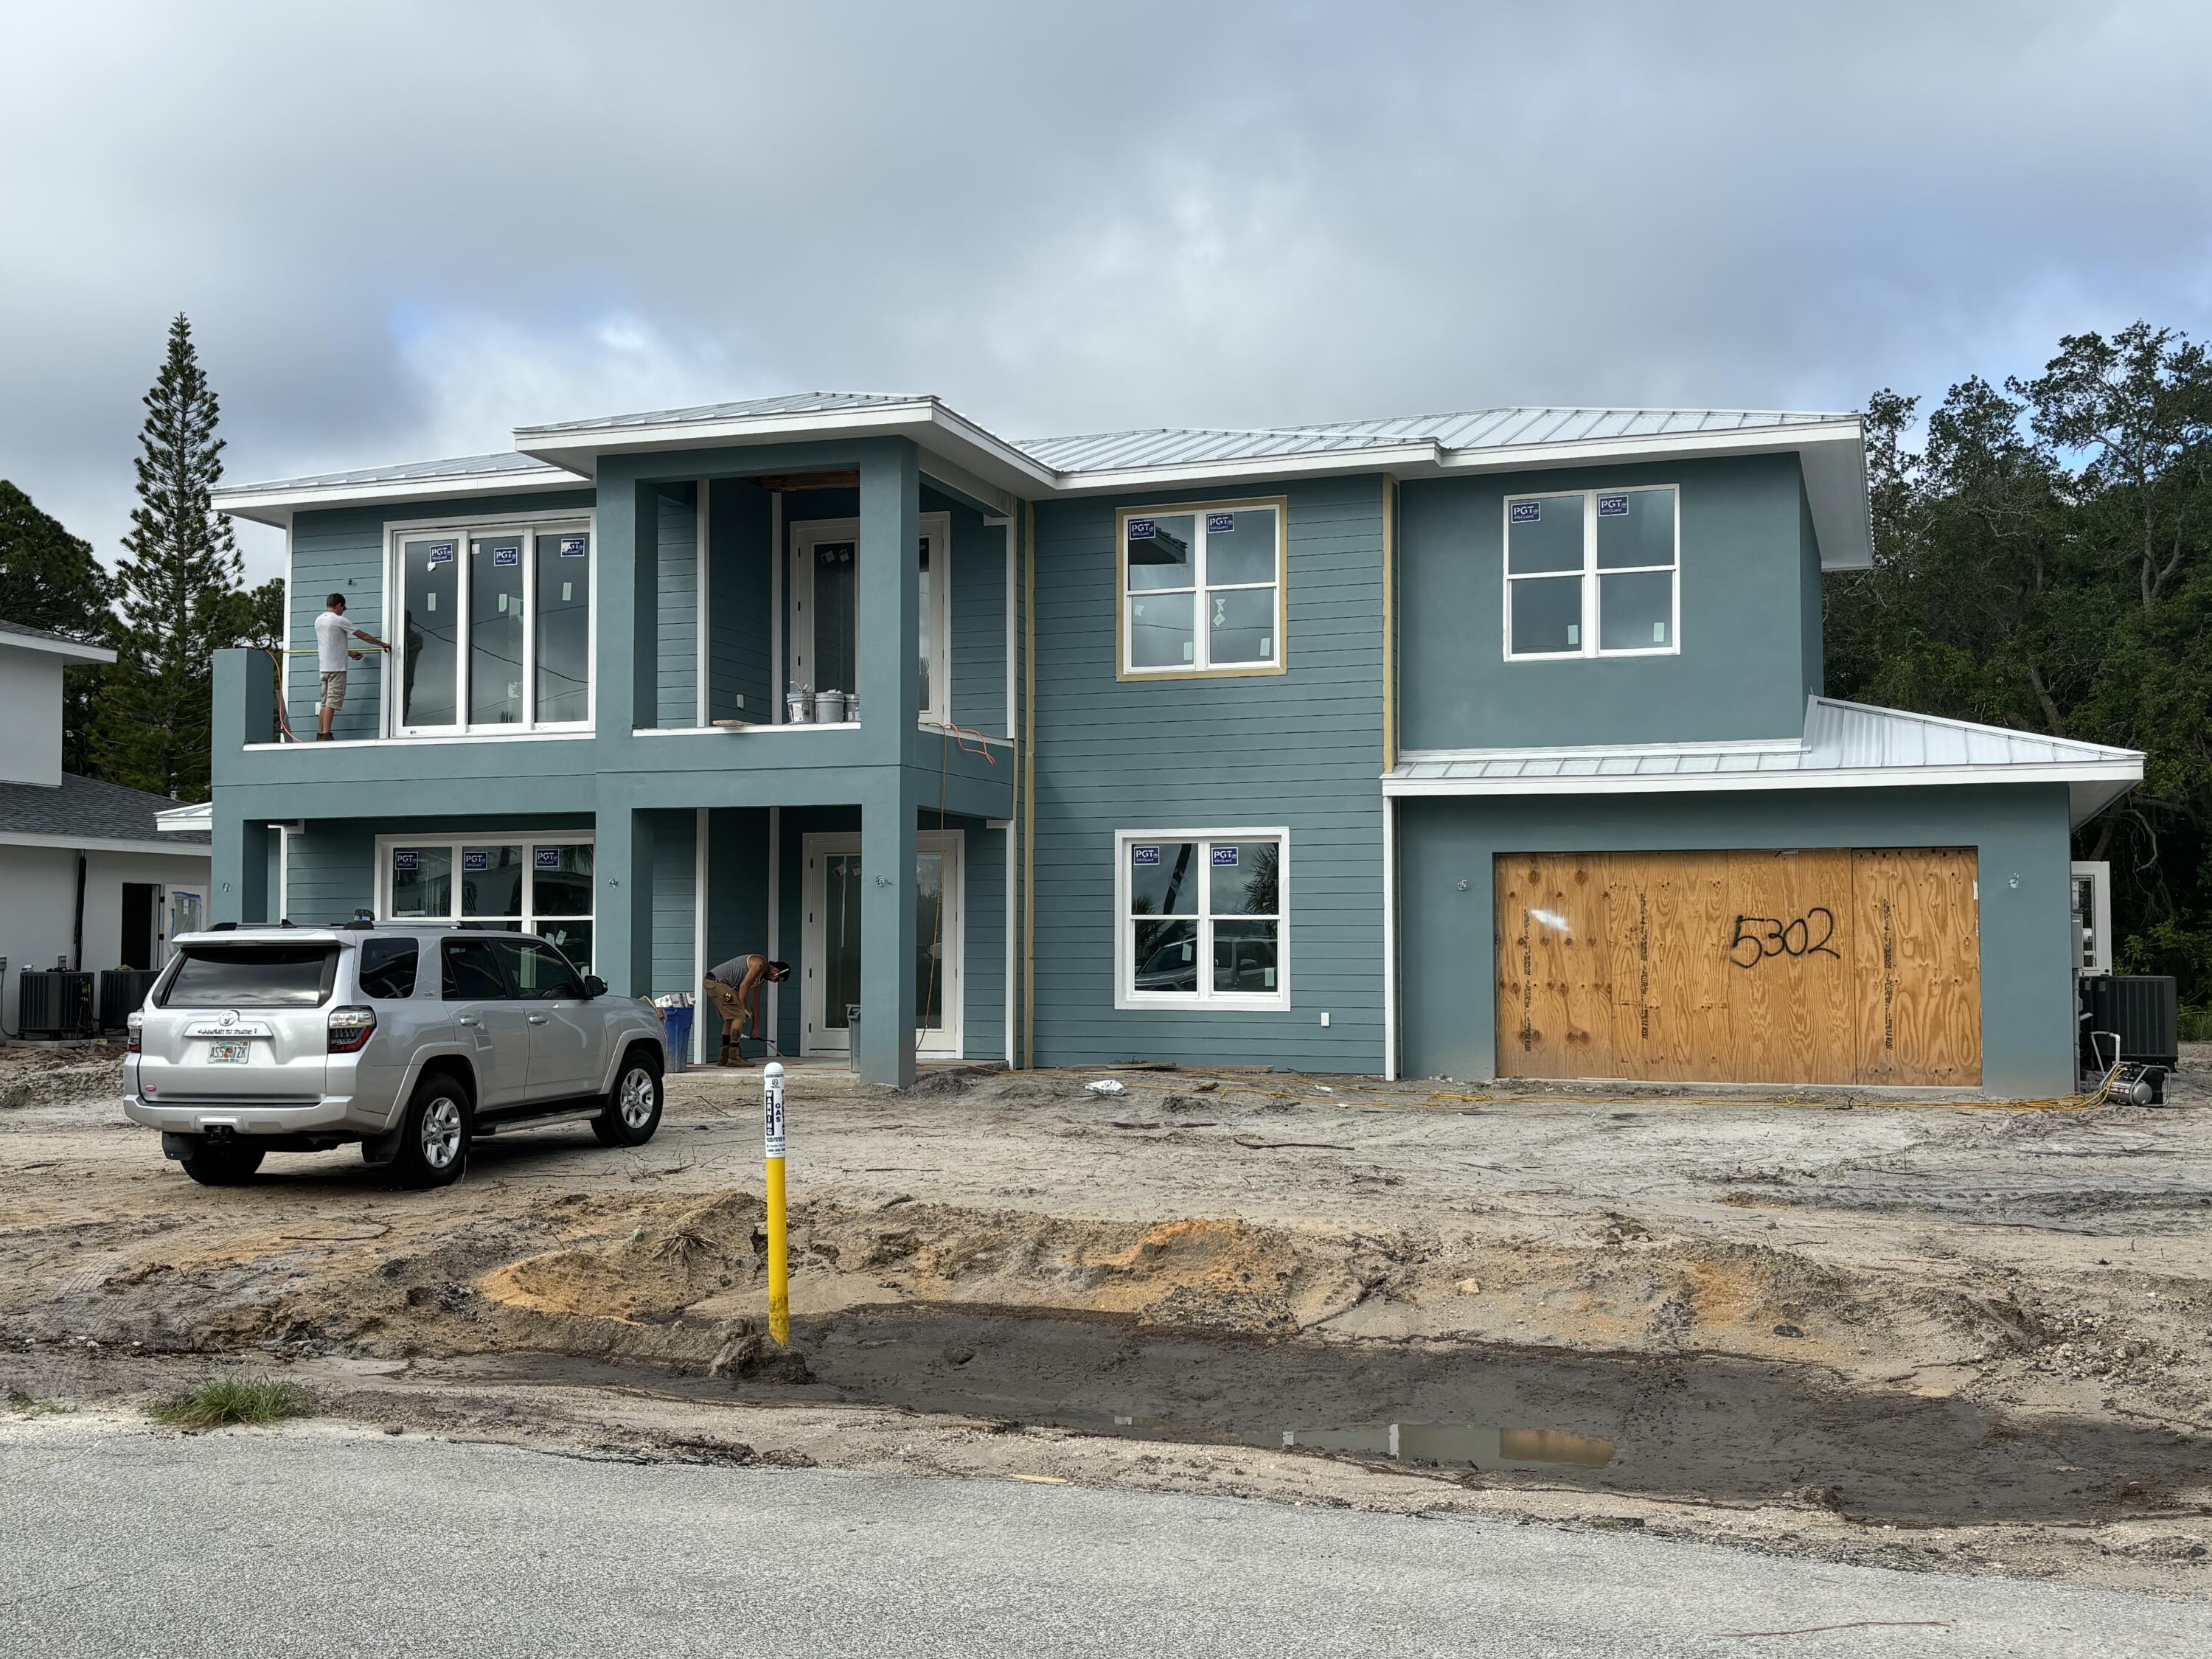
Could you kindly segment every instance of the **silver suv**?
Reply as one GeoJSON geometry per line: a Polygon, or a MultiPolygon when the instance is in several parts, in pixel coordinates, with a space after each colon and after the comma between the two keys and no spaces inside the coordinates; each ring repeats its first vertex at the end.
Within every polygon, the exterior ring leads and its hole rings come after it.
{"type": "Polygon", "coordinates": [[[184,934],[140,1012],[131,1015],[124,1080],[125,1115],[162,1132],[163,1152],[202,1185],[230,1185],[251,1178],[270,1151],[321,1151],[355,1140],[403,1187],[444,1186],[463,1173],[472,1137],[587,1120],[603,1145],[635,1146],[652,1138],[660,1120],[665,1054],[661,1022],[646,1004],[610,995],[603,981],[580,975],[553,945],[528,935],[453,927],[362,923],[325,928],[254,927],[184,934]]]}

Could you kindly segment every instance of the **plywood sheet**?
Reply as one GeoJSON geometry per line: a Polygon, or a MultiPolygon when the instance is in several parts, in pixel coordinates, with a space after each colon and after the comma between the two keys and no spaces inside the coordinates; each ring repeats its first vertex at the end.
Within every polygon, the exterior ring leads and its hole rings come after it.
{"type": "Polygon", "coordinates": [[[1972,852],[1808,850],[1520,855],[1498,858],[1495,873],[1498,1073],[1509,1076],[1771,1083],[1977,1084],[1980,1074],[1980,990],[1972,852]]]}

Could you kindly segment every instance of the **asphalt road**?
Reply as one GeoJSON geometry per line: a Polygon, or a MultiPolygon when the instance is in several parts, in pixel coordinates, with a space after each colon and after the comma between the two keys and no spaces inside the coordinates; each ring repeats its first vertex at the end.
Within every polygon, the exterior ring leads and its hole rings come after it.
{"type": "Polygon", "coordinates": [[[1616,1656],[1778,1652],[1791,1655],[2197,1655],[2212,1651],[2212,1606],[1991,1578],[1905,1574],[1786,1560],[1653,1538],[1035,1485],[808,1471],[582,1461],[498,1447],[319,1428],[182,1437],[102,1425],[0,1425],[0,1652],[21,1659],[52,1655],[1409,1655],[1616,1656]]]}

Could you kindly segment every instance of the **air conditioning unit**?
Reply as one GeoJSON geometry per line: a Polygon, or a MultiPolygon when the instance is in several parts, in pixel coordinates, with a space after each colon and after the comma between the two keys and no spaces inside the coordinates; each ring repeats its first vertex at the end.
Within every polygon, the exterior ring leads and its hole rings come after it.
{"type": "Polygon", "coordinates": [[[19,981],[18,1027],[25,1039],[92,1036],[95,1030],[94,975],[88,972],[49,970],[23,973],[19,981]]]}
{"type": "Polygon", "coordinates": [[[143,1008],[160,969],[118,969],[102,971],[99,976],[99,1027],[102,1032],[118,1032],[125,1030],[128,1015],[143,1008]]]}
{"type": "Polygon", "coordinates": [[[2179,1060],[2178,981],[2172,975],[2095,975],[2080,980],[2087,1028],[2100,1066],[2118,1060],[2173,1067],[2179,1060]]]}

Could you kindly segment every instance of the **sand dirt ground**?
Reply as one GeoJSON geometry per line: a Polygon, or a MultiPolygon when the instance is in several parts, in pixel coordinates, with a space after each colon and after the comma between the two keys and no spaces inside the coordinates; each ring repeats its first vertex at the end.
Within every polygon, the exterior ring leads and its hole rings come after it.
{"type": "Polygon", "coordinates": [[[1655,1090],[1520,1091],[1221,1071],[928,1074],[903,1094],[798,1067],[789,1088],[798,1375],[765,1344],[757,1072],[696,1072],[672,1080],[661,1134],[635,1153],[601,1150],[580,1126],[483,1142],[462,1186],[432,1194],[389,1191],[349,1151],[273,1159],[250,1188],[197,1188],[115,1108],[112,1052],[0,1050],[0,1396],[120,1411],[215,1366],[295,1368],[338,1411],[427,1431],[496,1435],[597,1455],[786,1461],[1085,1480],[1654,1529],[1890,1564],[2024,1571],[2202,1594],[2212,1575],[2212,1117],[2191,1068],[2167,1109],[2045,1107],[1655,1090]],[[1110,1074],[1129,1092],[1102,1099],[1084,1085],[1110,1074]]]}

